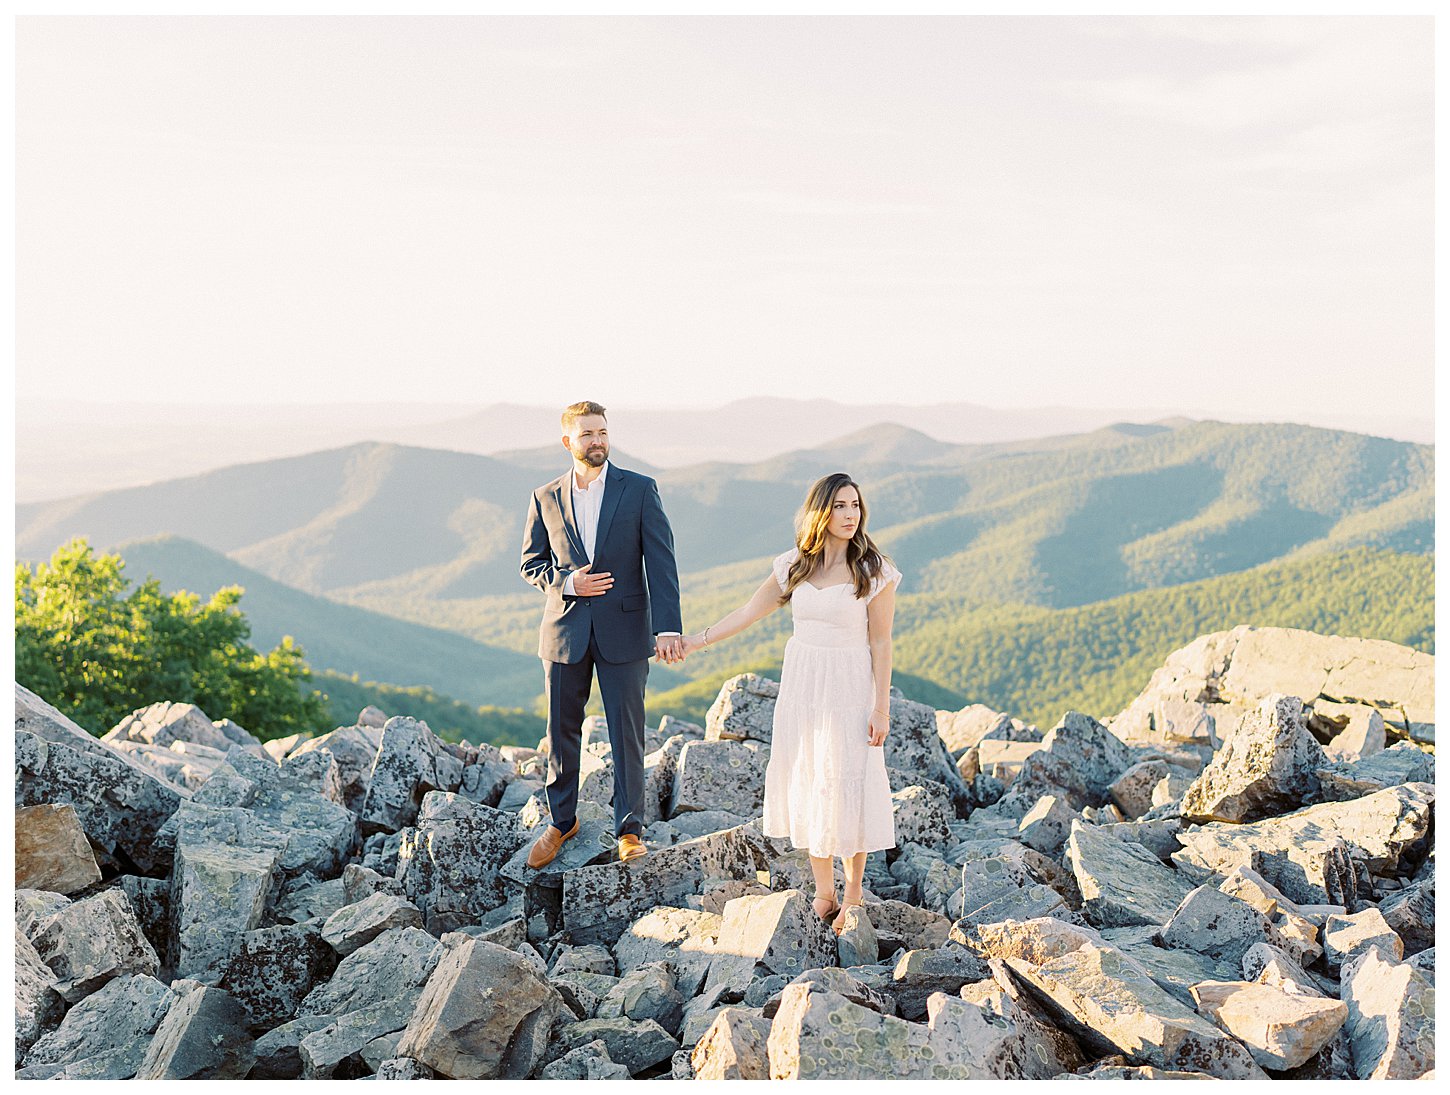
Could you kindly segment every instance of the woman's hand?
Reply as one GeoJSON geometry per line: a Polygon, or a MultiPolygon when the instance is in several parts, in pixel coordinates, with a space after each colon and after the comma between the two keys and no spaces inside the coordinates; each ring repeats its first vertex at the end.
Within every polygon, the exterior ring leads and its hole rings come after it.
{"type": "Polygon", "coordinates": [[[889,714],[873,710],[870,719],[869,725],[868,744],[873,747],[882,747],[889,731],[889,714]]]}
{"type": "Polygon", "coordinates": [[[706,644],[703,637],[703,633],[691,634],[683,636],[683,648],[686,655],[692,654],[704,648],[706,644]]]}

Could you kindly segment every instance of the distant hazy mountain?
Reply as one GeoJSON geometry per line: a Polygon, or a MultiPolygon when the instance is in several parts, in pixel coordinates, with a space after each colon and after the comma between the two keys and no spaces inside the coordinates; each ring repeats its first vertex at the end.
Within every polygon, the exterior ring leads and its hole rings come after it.
{"type": "MultiPolygon", "coordinates": [[[[19,402],[16,411],[16,498],[33,502],[160,482],[240,464],[283,458],[370,441],[489,455],[544,446],[557,452],[558,407],[502,404],[471,408],[435,403],[334,403],[315,405],[235,405],[103,404],[54,400],[19,402]]],[[[994,408],[968,403],[931,405],[867,404],[751,397],[714,408],[609,408],[615,443],[655,466],[674,467],[722,459],[754,463],[784,452],[813,448],[878,423],[891,422],[949,444],[985,445],[1094,431],[1115,422],[1150,422],[1161,419],[1245,421],[1253,418],[1190,408],[994,408]]],[[[1312,424],[1422,443],[1433,442],[1433,421],[1319,417],[1304,419],[1312,424]]]]}
{"type": "MultiPolygon", "coordinates": [[[[990,445],[948,446],[900,426],[888,425],[753,464],[714,463],[657,472],[685,579],[701,575],[717,589],[737,576],[757,581],[764,561],[791,543],[791,519],[808,484],[822,472],[845,467],[862,481],[873,531],[906,573],[910,589],[952,592],[968,598],[1063,607],[1242,570],[1267,562],[1366,545],[1414,553],[1433,551],[1433,448],[1313,427],[1195,422],[1111,426],[1084,435],[990,445]]],[[[39,559],[76,534],[100,547],[170,533],[195,541],[288,585],[430,624],[445,621],[448,605],[529,593],[516,571],[524,510],[531,488],[563,471],[565,457],[542,450],[499,458],[390,445],[366,444],[223,470],[145,487],[17,507],[17,554],[39,559]]],[[[639,464],[617,451],[620,465],[639,464]]]]}
{"type": "Polygon", "coordinates": [[[422,626],[296,591],[207,548],[174,535],[118,545],[128,579],[138,583],[153,574],[167,591],[186,589],[206,598],[223,586],[240,585],[246,590],[240,605],[251,626],[253,646],[263,650],[274,648],[287,633],[303,646],[309,666],[405,686],[423,685],[476,705],[531,706],[540,690],[540,668],[537,659],[517,652],[487,646],[447,631],[422,626]]]}

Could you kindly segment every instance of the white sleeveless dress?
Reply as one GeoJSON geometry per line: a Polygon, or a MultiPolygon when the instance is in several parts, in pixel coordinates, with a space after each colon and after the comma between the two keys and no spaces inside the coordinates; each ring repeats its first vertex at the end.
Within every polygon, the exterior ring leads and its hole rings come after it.
{"type": "MultiPolygon", "coordinates": [[[[869,721],[875,698],[866,604],[889,583],[900,581],[901,572],[888,563],[864,600],[855,596],[854,582],[820,588],[802,582],[790,595],[794,630],[786,644],[765,781],[762,829],[770,837],[788,837],[793,845],[819,857],[843,856],[895,847],[892,804],[883,748],[868,745],[869,721]]],[[[774,559],[773,572],[783,592],[788,571],[799,552],[794,548],[774,559]]]]}

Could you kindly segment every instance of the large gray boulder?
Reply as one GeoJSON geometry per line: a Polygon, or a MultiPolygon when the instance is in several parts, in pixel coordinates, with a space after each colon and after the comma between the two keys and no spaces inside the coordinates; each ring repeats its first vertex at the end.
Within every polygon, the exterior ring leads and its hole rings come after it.
{"type": "Polygon", "coordinates": [[[68,803],[74,808],[87,837],[112,854],[123,854],[144,872],[163,873],[170,867],[169,850],[157,844],[157,831],[190,793],[155,776],[129,758],[96,739],[49,704],[17,682],[15,720],[16,807],[68,803]]]}
{"type": "Polygon", "coordinates": [[[50,1079],[125,1080],[135,1077],[159,1024],[176,997],[163,983],[146,974],[124,974],[113,979],[71,1008],[56,1028],[33,1045],[25,1057],[25,1068],[17,1072],[17,1079],[50,1079]]]}
{"type": "Polygon", "coordinates": [[[715,954],[722,918],[718,913],[685,908],[656,907],[630,925],[619,937],[613,948],[620,969],[636,969],[657,962],[665,962],[673,972],[677,986],[687,999],[698,994],[715,954]]]}
{"type": "Polygon", "coordinates": [[[395,832],[415,821],[425,795],[431,791],[456,792],[462,777],[462,762],[445,749],[442,743],[422,721],[399,716],[387,720],[368,780],[368,787],[358,818],[361,831],[367,836],[377,832],[395,832]]]}
{"type": "Polygon", "coordinates": [[[125,974],[155,975],[160,965],[158,957],[143,933],[128,899],[120,889],[108,889],[63,906],[37,928],[32,940],[38,954],[56,976],[55,990],[69,1002],[74,1003],[97,990],[112,978],[125,974]]]}
{"type": "MultiPolygon", "coordinates": [[[[747,1005],[753,996],[764,995],[765,988],[774,985],[774,990],[761,1004],[761,1016],[772,1019],[778,1010],[785,991],[791,985],[809,984],[813,991],[828,991],[840,994],[849,1001],[885,1015],[897,1015],[897,1002],[895,996],[884,987],[878,990],[858,979],[845,969],[829,967],[808,970],[791,979],[778,975],[758,979],[746,993],[747,1005]]],[[[925,1014],[924,1002],[920,1013],[925,1014]]]]}
{"type": "Polygon", "coordinates": [[[192,792],[198,789],[218,766],[224,761],[225,753],[212,747],[180,742],[169,748],[151,745],[138,741],[117,740],[110,743],[115,750],[157,777],[192,792]]]}
{"type": "Polygon", "coordinates": [[[629,1080],[630,1076],[628,1069],[612,1060],[609,1056],[607,1044],[601,1039],[595,1040],[576,1047],[544,1067],[539,1074],[539,1078],[545,1080],[629,1080]]]}
{"type": "Polygon", "coordinates": [[[1403,943],[1378,908],[1368,907],[1357,912],[1331,915],[1326,920],[1323,931],[1325,967],[1331,971],[1338,971],[1353,960],[1356,955],[1371,947],[1378,948],[1383,955],[1396,961],[1403,957],[1403,943]]]}
{"type": "Polygon", "coordinates": [[[1200,885],[1187,894],[1157,934],[1158,941],[1165,947],[1194,952],[1236,967],[1250,947],[1263,943],[1281,947],[1282,941],[1267,916],[1249,904],[1210,885],[1200,885]]]}
{"type": "Polygon", "coordinates": [[[1379,912],[1402,941],[1405,955],[1412,955],[1435,946],[1435,878],[1431,875],[1404,888],[1385,898],[1379,905],[1379,912]]]}
{"type": "Polygon", "coordinates": [[[1072,1037],[1056,1029],[1029,1004],[1025,994],[1016,990],[1004,968],[1000,973],[1007,987],[988,979],[962,988],[959,999],[950,994],[936,995],[928,1000],[927,1017],[933,1033],[947,1044],[971,1053],[990,1076],[1005,1079],[1045,1080],[1084,1064],[1086,1059],[1072,1037]]]}
{"type": "Polygon", "coordinates": [[[828,926],[815,915],[809,898],[798,889],[761,896],[743,896],[727,903],[722,917],[716,949],[719,956],[709,976],[713,982],[726,961],[748,973],[759,963],[770,972],[794,977],[809,969],[834,964],[836,956],[836,938],[828,926]]]}
{"type": "Polygon", "coordinates": [[[938,846],[946,840],[949,834],[949,824],[954,818],[954,806],[949,792],[942,784],[929,780],[895,789],[891,797],[894,833],[898,846],[913,842],[928,846],[938,846]]]}
{"type": "Polygon", "coordinates": [[[1055,727],[1042,739],[1041,746],[1024,759],[1010,792],[1011,799],[1023,803],[1023,814],[1045,794],[1059,795],[1074,810],[1102,806],[1109,801],[1110,789],[1116,780],[1139,759],[1139,751],[1127,745],[1094,718],[1078,712],[1067,712],[1055,727]]]}
{"type": "Polygon", "coordinates": [[[254,1045],[256,1061],[248,1079],[280,1079],[293,1080],[302,1078],[304,1068],[300,1051],[300,1043],[306,1036],[331,1026],[334,1020],[328,1016],[303,1016],[285,1023],[258,1037],[254,1045]]]}
{"type": "Polygon", "coordinates": [[[749,1009],[727,1007],[720,1011],[707,1031],[691,1051],[691,1062],[694,1078],[702,1080],[754,1080],[769,1079],[770,1075],[767,1045],[771,1024],[768,1019],[753,1014],[749,1009]]]}
{"type": "Polygon", "coordinates": [[[776,681],[754,674],[741,674],[726,681],[708,711],[705,730],[705,741],[750,740],[769,745],[772,735],[774,707],[780,688],[776,681]]]}
{"type": "Polygon", "coordinates": [[[973,704],[954,712],[940,710],[936,712],[938,734],[954,758],[958,758],[971,748],[988,738],[1009,740],[1014,727],[1014,721],[1009,715],[995,711],[985,704],[973,704]]]}
{"type": "Polygon", "coordinates": [[[174,981],[170,992],[176,997],[167,1008],[136,1072],[137,1080],[240,1079],[247,1077],[255,1061],[254,1041],[248,1030],[246,1009],[222,990],[191,980],[174,981]]]}
{"type": "Polygon", "coordinates": [[[1005,957],[1006,966],[1051,1013],[1081,1040],[1084,1047],[1102,1054],[1121,1053],[1132,1062],[1170,1070],[1190,1068],[1228,1079],[1265,1078],[1247,1049],[1160,987],[1142,966],[1107,944],[1084,942],[1079,947],[1039,964],[1017,957],[1005,957]]]}
{"type": "Polygon", "coordinates": [[[229,720],[214,722],[196,704],[163,701],[135,710],[104,735],[101,740],[114,744],[120,742],[136,742],[164,748],[176,743],[195,744],[225,753],[235,744],[263,753],[261,742],[229,720]]]}
{"type": "MultiPolygon", "coordinates": [[[[307,764],[295,764],[290,757],[279,766],[270,759],[234,746],[222,763],[194,795],[191,803],[220,807],[238,807],[246,809],[261,822],[286,834],[287,841],[279,866],[289,877],[309,872],[320,877],[334,877],[354,853],[357,836],[354,817],[348,809],[319,791],[307,764]]],[[[326,754],[313,754],[303,760],[322,760],[326,754]]]]}
{"type": "Polygon", "coordinates": [[[261,925],[279,886],[289,833],[267,824],[245,807],[188,802],[167,825],[175,846],[170,903],[172,917],[168,942],[169,960],[179,976],[216,984],[240,937],[261,925]]]}
{"type": "Polygon", "coordinates": [[[380,728],[357,726],[340,727],[326,734],[301,742],[287,756],[300,757],[315,752],[324,752],[332,756],[337,765],[339,786],[342,804],[355,813],[361,812],[365,800],[372,769],[382,737],[380,728]]]}
{"type": "Polygon", "coordinates": [[[1306,728],[1302,702],[1297,697],[1277,694],[1265,698],[1242,722],[1187,791],[1180,806],[1183,817],[1196,821],[1225,821],[1239,823],[1282,814],[1312,802],[1320,789],[1316,771],[1328,763],[1320,748],[1306,728]]]}
{"type": "Polygon", "coordinates": [[[1178,838],[1184,848],[1172,856],[1177,869],[1197,882],[1231,873],[1237,866],[1251,867],[1296,903],[1356,906],[1352,861],[1362,862],[1373,874],[1390,875],[1400,869],[1403,857],[1424,852],[1422,843],[1430,828],[1434,791],[1430,784],[1406,784],[1347,802],[1320,803],[1283,816],[1245,824],[1210,823],[1183,831],[1178,838]]]}
{"type": "Polygon", "coordinates": [[[557,1033],[558,1045],[568,1052],[597,1040],[603,1042],[610,1059],[621,1065],[632,1075],[669,1060],[680,1047],[679,1042],[653,1020],[636,1021],[621,1017],[591,1019],[564,1025],[557,1033]]]}
{"type": "Polygon", "coordinates": [[[1326,700],[1317,700],[1312,706],[1310,723],[1312,729],[1329,738],[1324,750],[1327,757],[1336,762],[1352,762],[1367,758],[1385,749],[1387,741],[1383,714],[1374,707],[1366,704],[1342,704],[1326,700]]]}
{"type": "Polygon", "coordinates": [[[330,1079],[341,1062],[356,1056],[374,1039],[400,1032],[408,1025],[426,983],[440,959],[443,947],[435,938],[415,927],[390,930],[341,961],[329,981],[312,990],[298,1007],[298,1018],[271,1033],[296,1025],[307,1027],[309,1032],[295,1042],[304,1078],[330,1079]],[[328,1020],[324,1026],[315,1023],[319,1017],[328,1020]]]}
{"type": "Polygon", "coordinates": [[[656,962],[626,970],[618,982],[608,990],[598,1005],[594,1017],[599,1018],[623,1017],[637,1021],[654,1020],[668,1033],[676,1034],[681,1024],[684,999],[667,962],[656,962]]]}
{"type": "Polygon", "coordinates": [[[897,1012],[905,1019],[916,1020],[926,1015],[929,1000],[934,993],[956,994],[964,985],[990,977],[989,967],[977,954],[963,947],[946,946],[934,949],[906,951],[900,955],[892,969],[890,980],[883,985],[883,990],[894,998],[897,1012]]]}
{"type": "Polygon", "coordinates": [[[893,687],[890,704],[890,730],[884,746],[887,767],[910,772],[921,778],[947,787],[956,816],[966,816],[975,804],[973,792],[961,775],[954,760],[937,731],[936,710],[927,705],[906,699],[893,687]]]}
{"type": "Polygon", "coordinates": [[[1225,982],[1207,981],[1194,986],[1193,993],[1200,1013],[1217,1024],[1244,1044],[1262,1067],[1278,1071],[1293,1069],[1305,1064],[1338,1034],[1348,1014],[1348,1008],[1342,1001],[1329,999],[1321,993],[1305,993],[1292,988],[1279,988],[1255,982],[1225,982]]]}
{"type": "Polygon", "coordinates": [[[867,913],[879,941],[896,942],[907,949],[932,949],[945,943],[952,929],[952,921],[944,915],[900,900],[885,899],[867,902],[867,913]]]}
{"type": "Polygon", "coordinates": [[[276,925],[248,931],[241,936],[223,968],[219,986],[246,1008],[251,1029],[257,1033],[264,1032],[294,1018],[302,1001],[311,990],[330,976],[337,966],[337,955],[323,940],[317,923],[311,922],[297,925],[276,925]]]}
{"type": "Polygon", "coordinates": [[[1416,740],[1434,741],[1434,656],[1389,641],[1321,635],[1300,629],[1243,626],[1202,636],[1171,654],[1135,700],[1111,721],[1114,732],[1126,740],[1159,743],[1188,741],[1215,746],[1214,723],[1229,731],[1238,718],[1275,692],[1295,696],[1306,702],[1362,703],[1379,709],[1387,725],[1416,740]],[[1184,709],[1195,709],[1196,724],[1184,709]]]}
{"type": "Polygon", "coordinates": [[[14,932],[14,972],[15,1060],[17,1067],[35,1043],[56,1027],[65,1011],[65,1002],[58,991],[55,975],[44,962],[18,923],[14,932]]]}
{"type": "Polygon", "coordinates": [[[1009,921],[973,924],[960,932],[953,930],[953,940],[986,961],[1018,958],[1038,966],[1088,944],[1105,945],[1105,936],[1092,927],[1071,924],[1054,918],[1037,918],[1024,921],[1009,921]]]}
{"type": "Polygon", "coordinates": [[[446,948],[427,982],[397,1046],[397,1055],[413,1058],[440,1075],[454,1079],[524,1079],[542,1063],[550,1031],[563,1006],[558,993],[529,961],[503,947],[451,933],[445,940],[446,948]]]}
{"type": "Polygon", "coordinates": [[[1092,924],[1104,927],[1164,924],[1193,885],[1175,871],[1164,866],[1154,854],[1139,845],[1117,839],[1093,826],[1074,821],[1068,841],[1068,858],[1083,898],[1083,913],[1092,924]]]}
{"type": "Polygon", "coordinates": [[[1399,785],[1413,782],[1434,783],[1434,756],[1412,742],[1400,741],[1390,748],[1360,759],[1334,764],[1316,771],[1321,798],[1342,801],[1356,798],[1399,785]]]}
{"type": "Polygon", "coordinates": [[[753,742],[717,740],[688,742],[684,744],[676,762],[669,817],[688,811],[725,810],[748,818],[759,815],[763,801],[768,750],[753,742]]]}
{"type": "Polygon", "coordinates": [[[404,897],[384,892],[374,892],[356,903],[344,906],[329,917],[321,929],[321,939],[340,956],[344,957],[374,939],[385,931],[402,927],[423,927],[423,917],[419,909],[404,897]]]}
{"type": "Polygon", "coordinates": [[[436,791],[426,794],[415,827],[403,832],[396,877],[402,881],[404,895],[422,911],[427,929],[437,935],[478,921],[485,913],[506,903],[507,893],[500,872],[525,840],[514,816],[471,801],[460,795],[436,791]]]}
{"type": "Polygon", "coordinates": [[[1412,964],[1396,961],[1379,948],[1371,947],[1361,952],[1341,970],[1341,998],[1348,1006],[1346,1025],[1350,1040],[1355,1077],[1362,1079],[1417,1079],[1434,1069],[1435,1016],[1433,984],[1412,964]]]}
{"type": "Polygon", "coordinates": [[[783,994],[766,1043],[772,1079],[878,1080],[954,1080],[1022,1078],[1030,1073],[1024,1050],[1028,1044],[1014,1022],[977,1003],[939,992],[928,1000],[926,1024],[885,1015],[809,983],[790,985],[783,994]]]}
{"type": "Polygon", "coordinates": [[[614,942],[632,924],[657,906],[685,907],[688,897],[707,892],[714,882],[728,880],[755,880],[757,869],[764,867],[762,838],[749,826],[742,826],[663,848],[650,849],[646,855],[627,862],[615,861],[576,869],[565,875],[562,893],[562,927],[576,943],[614,942]]]}
{"type": "Polygon", "coordinates": [[[1142,967],[1158,986],[1190,1008],[1198,1007],[1192,992],[1192,986],[1205,981],[1227,981],[1239,978],[1240,969],[1233,964],[1193,950],[1161,946],[1157,937],[1159,930],[1147,925],[1129,928],[1112,928],[1101,931],[1104,939],[1142,967]]]}

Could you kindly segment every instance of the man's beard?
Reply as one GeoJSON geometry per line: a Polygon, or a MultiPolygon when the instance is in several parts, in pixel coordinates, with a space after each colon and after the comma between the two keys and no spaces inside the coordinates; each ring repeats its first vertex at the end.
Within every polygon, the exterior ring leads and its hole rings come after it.
{"type": "Polygon", "coordinates": [[[575,449],[575,457],[593,467],[600,467],[608,458],[608,449],[597,450],[582,452],[575,449]]]}

